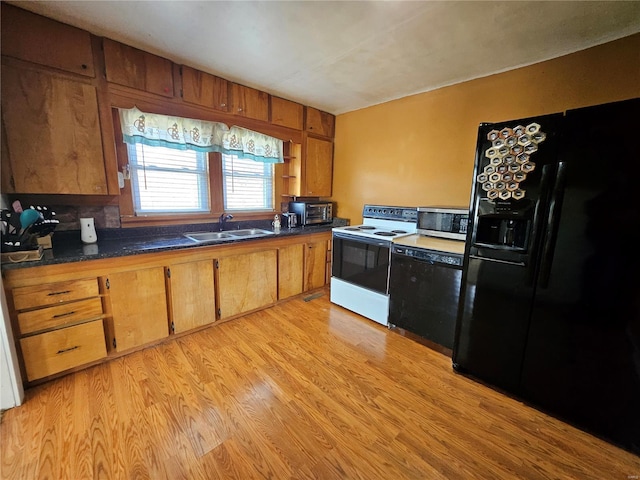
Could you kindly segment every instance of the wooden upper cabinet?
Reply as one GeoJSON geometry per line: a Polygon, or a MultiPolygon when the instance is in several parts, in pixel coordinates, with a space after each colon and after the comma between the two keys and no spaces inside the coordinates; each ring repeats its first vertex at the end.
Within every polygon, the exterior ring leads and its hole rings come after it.
{"type": "Polygon", "coordinates": [[[284,99],[278,97],[270,96],[270,118],[272,124],[283,126],[299,130],[303,130],[303,113],[304,109],[303,105],[284,99]]]}
{"type": "Polygon", "coordinates": [[[202,72],[187,66],[181,66],[182,82],[182,95],[185,102],[213,108],[220,111],[228,112],[228,81],[222,78],[202,72]]]}
{"type": "Polygon", "coordinates": [[[88,32],[12,6],[3,2],[1,8],[1,50],[3,55],[38,64],[56,68],[88,77],[96,77],[91,44],[91,36],[88,32]]]}
{"type": "Polygon", "coordinates": [[[333,138],[334,134],[335,118],[334,116],[311,107],[306,107],[305,112],[305,129],[307,132],[326,137],[333,138]]]}
{"type": "Polygon", "coordinates": [[[19,193],[75,194],[107,194],[108,190],[103,149],[96,87],[90,84],[65,78],[42,71],[15,67],[2,64],[2,120],[6,145],[2,146],[3,165],[10,165],[12,191],[19,193]]]}
{"type": "Polygon", "coordinates": [[[230,101],[231,105],[230,113],[241,116],[267,122],[269,120],[268,109],[268,99],[269,95],[265,92],[238,84],[231,83],[231,97],[230,101]]]}
{"type": "Polygon", "coordinates": [[[304,177],[302,196],[326,197],[331,196],[332,192],[333,143],[329,140],[307,137],[306,142],[306,157],[304,163],[304,169],[303,173],[304,177]]]}
{"type": "Polygon", "coordinates": [[[172,61],[129,46],[104,38],[103,42],[107,81],[167,97],[174,97],[173,71],[172,61]]]}

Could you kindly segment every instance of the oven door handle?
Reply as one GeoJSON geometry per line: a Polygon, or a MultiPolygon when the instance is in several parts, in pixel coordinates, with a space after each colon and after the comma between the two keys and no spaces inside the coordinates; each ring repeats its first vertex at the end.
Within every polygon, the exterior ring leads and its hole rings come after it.
{"type": "Polygon", "coordinates": [[[380,240],[364,237],[337,232],[333,232],[333,238],[348,240],[360,243],[383,247],[390,247],[391,242],[386,240],[380,240]]]}

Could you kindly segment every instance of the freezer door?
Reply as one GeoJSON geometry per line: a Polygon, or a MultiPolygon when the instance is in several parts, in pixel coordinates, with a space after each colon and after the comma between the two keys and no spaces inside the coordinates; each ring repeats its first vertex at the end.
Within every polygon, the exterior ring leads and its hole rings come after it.
{"type": "Polygon", "coordinates": [[[556,188],[556,207],[547,224],[543,253],[523,367],[520,391],[525,398],[575,424],[640,454],[640,257],[636,251],[638,247],[637,231],[640,220],[640,203],[636,194],[640,171],[636,132],[640,131],[640,100],[635,100],[568,112],[561,154],[563,192],[556,188]]]}
{"type": "Polygon", "coordinates": [[[519,383],[528,327],[528,322],[533,296],[533,288],[527,278],[527,270],[525,266],[499,261],[470,257],[464,276],[464,289],[461,299],[453,357],[454,368],[460,372],[469,374],[500,388],[515,393],[519,383]]]}

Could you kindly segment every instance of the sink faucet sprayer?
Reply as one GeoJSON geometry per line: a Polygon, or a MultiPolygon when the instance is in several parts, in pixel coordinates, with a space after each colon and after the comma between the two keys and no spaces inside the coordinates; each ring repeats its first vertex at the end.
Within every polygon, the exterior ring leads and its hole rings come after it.
{"type": "Polygon", "coordinates": [[[229,220],[233,219],[233,215],[229,214],[224,214],[224,213],[220,215],[219,220],[219,230],[222,231],[223,231],[224,227],[226,221],[229,220]]]}

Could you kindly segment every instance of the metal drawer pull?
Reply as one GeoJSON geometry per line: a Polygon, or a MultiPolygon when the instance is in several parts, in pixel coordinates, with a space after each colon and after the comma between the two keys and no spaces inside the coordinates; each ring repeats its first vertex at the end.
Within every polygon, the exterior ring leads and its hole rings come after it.
{"type": "Polygon", "coordinates": [[[53,318],[58,318],[75,314],[77,312],[73,311],[65,312],[67,313],[57,314],[52,317],[53,318]]]}
{"type": "Polygon", "coordinates": [[[67,352],[80,348],[80,346],[76,346],[72,347],[69,348],[65,349],[64,349],[57,351],[57,354],[61,354],[67,352]]]}
{"type": "Polygon", "coordinates": [[[66,294],[71,293],[70,289],[65,291],[57,292],[52,292],[46,295],[51,296],[66,294]]]}

